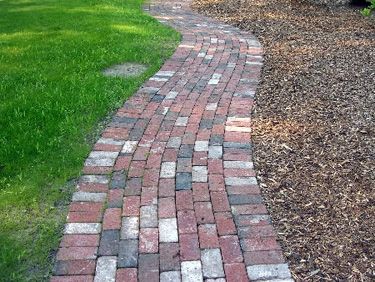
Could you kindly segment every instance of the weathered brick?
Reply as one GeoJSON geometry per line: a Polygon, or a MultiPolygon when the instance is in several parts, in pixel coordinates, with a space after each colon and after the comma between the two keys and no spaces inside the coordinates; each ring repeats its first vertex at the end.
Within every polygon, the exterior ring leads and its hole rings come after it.
{"type": "Polygon", "coordinates": [[[139,218],[137,217],[123,217],[122,220],[121,235],[121,239],[138,239],[139,229],[139,218]]]}
{"type": "Polygon", "coordinates": [[[103,230],[120,229],[121,227],[121,209],[117,208],[109,208],[105,210],[103,221],[103,230]]]}
{"type": "Polygon", "coordinates": [[[194,204],[194,208],[198,224],[215,223],[214,214],[213,216],[212,206],[210,202],[195,202],[194,204]]]}
{"type": "Polygon", "coordinates": [[[138,281],[137,270],[136,268],[118,268],[116,274],[116,281],[119,282],[136,282],[138,281]]]}
{"type": "Polygon", "coordinates": [[[176,169],[176,163],[174,162],[163,162],[161,166],[160,177],[163,178],[173,178],[175,177],[176,169]]]}
{"type": "Polygon", "coordinates": [[[158,282],[159,282],[159,254],[140,254],[139,259],[139,267],[138,269],[139,281],[158,282]]]}
{"type": "Polygon", "coordinates": [[[220,249],[205,249],[201,251],[201,257],[203,269],[203,276],[206,278],[213,278],[224,277],[224,271],[221,256],[220,249]]]}
{"type": "Polygon", "coordinates": [[[178,172],[176,175],[176,190],[184,190],[191,189],[192,187],[192,174],[190,173],[184,173],[178,172]]]}
{"type": "Polygon", "coordinates": [[[193,183],[192,187],[193,193],[193,198],[194,202],[201,201],[209,201],[210,199],[210,197],[207,183],[193,183]]]}
{"type": "Polygon", "coordinates": [[[213,209],[215,212],[230,211],[230,208],[227,195],[225,191],[220,191],[218,192],[211,192],[211,198],[213,209]]]}
{"type": "Polygon", "coordinates": [[[160,255],[160,270],[162,271],[166,271],[179,270],[180,268],[179,248],[179,244],[177,243],[160,243],[159,249],[160,255]]]}
{"type": "Polygon", "coordinates": [[[193,166],[192,169],[192,181],[195,182],[207,182],[208,180],[208,174],[207,167],[205,166],[193,166]]]}
{"type": "Polygon", "coordinates": [[[95,270],[96,262],[95,260],[73,260],[63,261],[59,260],[61,261],[57,261],[53,271],[54,275],[91,275],[95,274],[95,270]]]}
{"type": "Polygon", "coordinates": [[[92,275],[73,275],[71,276],[55,276],[51,277],[50,282],[93,282],[94,278],[92,275]]]}
{"type": "Polygon", "coordinates": [[[275,237],[259,237],[257,238],[246,238],[241,240],[241,245],[243,250],[246,251],[253,251],[272,250],[279,250],[280,248],[279,244],[277,242],[275,237]]]}
{"type": "Polygon", "coordinates": [[[239,241],[237,236],[235,235],[230,235],[226,236],[221,236],[219,239],[221,249],[224,263],[231,263],[242,262],[243,260],[242,253],[239,241]]]}
{"type": "Polygon", "coordinates": [[[236,227],[233,220],[232,215],[230,212],[219,212],[214,214],[217,226],[218,233],[220,236],[225,235],[236,234],[237,232],[236,227]]]}
{"type": "Polygon", "coordinates": [[[96,259],[97,251],[97,247],[64,247],[59,249],[57,254],[56,256],[57,260],[78,260],[83,259],[85,260],[96,259]]]}
{"type": "Polygon", "coordinates": [[[248,265],[271,264],[277,264],[284,263],[284,260],[283,255],[281,250],[268,250],[266,251],[265,251],[244,252],[244,256],[245,264],[248,265]]]}
{"type": "Polygon", "coordinates": [[[203,224],[205,225],[200,225],[198,228],[199,234],[199,238],[200,248],[206,249],[209,248],[217,248],[219,247],[219,243],[216,226],[215,224],[203,224]]]}
{"type": "Polygon", "coordinates": [[[72,247],[76,246],[77,247],[81,247],[98,246],[99,244],[99,236],[98,234],[90,235],[82,235],[76,234],[74,235],[64,235],[61,241],[60,246],[61,247],[72,247]]]}
{"type": "Polygon", "coordinates": [[[178,242],[177,222],[176,218],[165,218],[159,220],[159,238],[160,242],[178,242]]]}
{"type": "Polygon", "coordinates": [[[124,197],[123,202],[124,200],[123,207],[123,216],[139,216],[140,212],[140,197],[138,196],[126,196],[128,197],[124,197]]]}
{"type": "Polygon", "coordinates": [[[178,212],[178,230],[179,234],[190,233],[197,233],[197,223],[194,211],[192,210],[184,210],[178,212]]]}
{"type": "Polygon", "coordinates": [[[199,248],[198,235],[193,233],[189,234],[180,234],[180,257],[182,261],[192,260],[196,260],[200,259],[200,253],[199,248]]]}
{"type": "Polygon", "coordinates": [[[99,223],[69,223],[65,225],[64,234],[96,234],[100,233],[101,229],[101,224],[99,223]]]}
{"type": "Polygon", "coordinates": [[[192,191],[177,191],[176,194],[176,206],[177,210],[192,210],[193,208],[193,202],[192,195],[192,191]]]}
{"type": "Polygon", "coordinates": [[[181,264],[181,269],[182,281],[185,282],[203,282],[202,267],[201,263],[198,259],[198,261],[183,261],[181,264]]]}
{"type": "Polygon", "coordinates": [[[233,263],[231,264],[224,264],[225,273],[226,275],[227,281],[244,282],[249,282],[249,280],[246,271],[245,265],[242,263],[233,263]]]}
{"type": "Polygon", "coordinates": [[[118,267],[121,268],[137,267],[138,263],[138,240],[120,240],[119,248],[118,263],[118,267]]]}
{"type": "Polygon", "coordinates": [[[117,257],[113,256],[103,256],[98,258],[96,268],[96,274],[94,280],[94,282],[115,282],[116,274],[117,257]]]}
{"type": "Polygon", "coordinates": [[[167,271],[169,272],[164,272],[160,273],[160,282],[181,282],[181,275],[180,271],[167,271]]]}
{"type": "Polygon", "coordinates": [[[156,228],[141,228],[140,230],[139,243],[139,252],[142,253],[157,253],[158,251],[158,229],[156,228]]]}
{"type": "Polygon", "coordinates": [[[142,228],[146,228],[157,227],[158,225],[157,210],[157,206],[155,205],[151,205],[149,206],[142,206],[140,210],[140,225],[142,228]]]}
{"type": "Polygon", "coordinates": [[[118,254],[119,242],[120,238],[120,234],[119,230],[104,230],[102,233],[100,241],[99,252],[98,250],[99,255],[104,256],[114,256],[118,254]]]}
{"type": "Polygon", "coordinates": [[[270,265],[253,265],[247,266],[247,272],[250,279],[251,280],[262,280],[269,279],[267,280],[276,279],[290,279],[291,275],[287,264],[272,264],[270,265]]]}

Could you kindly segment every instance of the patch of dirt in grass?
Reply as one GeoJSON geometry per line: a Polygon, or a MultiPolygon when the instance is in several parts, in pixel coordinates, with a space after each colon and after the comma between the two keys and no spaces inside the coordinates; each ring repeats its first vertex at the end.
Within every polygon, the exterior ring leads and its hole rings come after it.
{"type": "Polygon", "coordinates": [[[253,116],[255,131],[253,137],[255,163],[265,199],[273,219],[283,250],[290,264],[293,275],[296,280],[375,281],[375,269],[375,18],[363,18],[358,10],[351,7],[328,8],[296,0],[195,0],[194,7],[201,12],[220,19],[252,32],[259,38],[265,48],[265,63],[256,99],[256,106],[253,116]]]}
{"type": "Polygon", "coordinates": [[[124,63],[122,64],[118,64],[104,70],[103,73],[105,76],[116,77],[132,77],[141,75],[141,74],[147,70],[147,66],[141,64],[133,63],[124,63]]]}

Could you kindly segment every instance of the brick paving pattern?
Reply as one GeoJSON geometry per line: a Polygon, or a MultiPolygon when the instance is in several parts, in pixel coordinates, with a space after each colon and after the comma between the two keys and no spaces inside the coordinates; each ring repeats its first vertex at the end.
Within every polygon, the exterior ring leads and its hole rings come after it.
{"type": "Polygon", "coordinates": [[[291,275],[285,262],[261,196],[253,168],[251,152],[251,111],[262,64],[262,48],[254,36],[231,26],[220,23],[192,12],[188,6],[189,2],[162,1],[153,3],[145,9],[160,21],[177,29],[183,36],[183,40],[174,54],[153,77],[148,80],[117,112],[86,160],[81,177],[71,204],[54,271],[53,282],[72,281],[142,281],[146,282],[159,281],[254,281],[258,280],[279,281],[292,281],[291,275]]]}

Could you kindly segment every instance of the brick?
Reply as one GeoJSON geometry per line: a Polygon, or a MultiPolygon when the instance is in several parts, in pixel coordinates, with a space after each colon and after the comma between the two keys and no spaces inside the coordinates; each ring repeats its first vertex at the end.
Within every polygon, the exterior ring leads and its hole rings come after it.
{"type": "Polygon", "coordinates": [[[142,228],[140,229],[139,248],[139,252],[142,253],[157,253],[158,251],[158,229],[156,228],[142,228]]]}
{"type": "Polygon", "coordinates": [[[181,137],[170,137],[166,146],[168,148],[174,148],[178,149],[180,147],[181,143],[181,137]]]}
{"type": "Polygon", "coordinates": [[[257,183],[257,181],[255,177],[226,177],[225,180],[225,184],[231,186],[252,185],[256,185],[257,183]]]}
{"type": "Polygon", "coordinates": [[[105,210],[103,221],[103,230],[120,229],[121,227],[121,209],[119,208],[109,208],[105,210]]]}
{"type": "Polygon", "coordinates": [[[95,270],[96,262],[95,260],[69,260],[67,261],[57,261],[53,271],[54,275],[91,275],[95,274],[95,270]]]}
{"type": "Polygon", "coordinates": [[[157,227],[158,225],[157,210],[157,206],[155,205],[152,205],[148,206],[142,206],[140,210],[140,225],[142,228],[146,228],[149,227],[149,228],[153,227],[157,227]]]}
{"type": "Polygon", "coordinates": [[[69,223],[65,225],[64,234],[99,234],[101,230],[101,224],[99,223],[69,223]]]}
{"type": "Polygon", "coordinates": [[[213,209],[216,212],[230,211],[230,208],[227,195],[225,191],[221,192],[211,192],[211,198],[213,209]]]}
{"type": "Polygon", "coordinates": [[[200,225],[198,228],[200,248],[203,249],[213,248],[217,248],[219,247],[219,243],[216,226],[215,224],[203,224],[205,225],[200,225]]]}
{"type": "Polygon", "coordinates": [[[207,167],[205,166],[193,166],[192,169],[192,181],[195,182],[207,182],[208,180],[208,174],[207,167]]]}
{"type": "Polygon", "coordinates": [[[200,152],[204,151],[208,151],[208,146],[209,142],[207,141],[197,141],[195,142],[194,151],[196,151],[200,152]]]}
{"type": "Polygon", "coordinates": [[[135,268],[119,268],[121,269],[117,269],[116,277],[116,281],[119,282],[138,282],[137,269],[135,268]]]}
{"type": "Polygon", "coordinates": [[[160,269],[161,271],[165,271],[180,270],[179,244],[177,243],[160,243],[159,249],[160,255],[160,269]]]}
{"type": "Polygon", "coordinates": [[[214,159],[218,159],[222,158],[223,154],[223,150],[222,146],[218,146],[214,145],[216,146],[209,146],[209,149],[208,158],[214,159]]]}
{"type": "Polygon", "coordinates": [[[249,185],[247,186],[228,186],[227,189],[228,194],[231,195],[257,194],[260,194],[260,190],[258,185],[249,185]]]}
{"type": "Polygon", "coordinates": [[[206,278],[213,278],[224,277],[224,271],[221,256],[220,249],[205,249],[201,251],[201,258],[203,270],[203,276],[206,278]]]}
{"type": "Polygon", "coordinates": [[[231,263],[242,262],[243,260],[240,244],[237,236],[235,235],[229,235],[227,236],[221,236],[219,239],[221,249],[224,263],[231,263]]]}
{"type": "Polygon", "coordinates": [[[77,234],[73,235],[64,235],[61,241],[60,246],[61,247],[81,247],[98,246],[99,244],[99,236],[98,234],[92,235],[82,235],[77,234]]]}
{"type": "Polygon", "coordinates": [[[161,166],[160,177],[163,178],[173,178],[175,177],[176,169],[176,163],[174,162],[163,162],[161,166]]]}
{"type": "Polygon", "coordinates": [[[233,169],[253,169],[254,167],[252,162],[242,161],[224,161],[224,168],[233,169]]]}
{"type": "Polygon", "coordinates": [[[93,183],[81,183],[77,185],[77,189],[80,191],[84,192],[99,193],[107,193],[107,192],[109,188],[107,184],[93,183]]]}
{"type": "Polygon", "coordinates": [[[137,217],[123,217],[122,220],[121,235],[121,239],[138,239],[139,229],[139,218],[137,217]]]}
{"type": "Polygon", "coordinates": [[[139,266],[138,271],[139,277],[139,281],[155,282],[159,282],[159,255],[157,254],[140,254],[139,259],[139,266]]]}
{"type": "Polygon", "coordinates": [[[223,174],[223,163],[221,159],[209,159],[208,162],[208,168],[209,174],[223,174]]]}
{"type": "Polygon", "coordinates": [[[252,215],[263,214],[267,214],[267,210],[265,206],[262,204],[247,204],[245,205],[233,205],[231,206],[232,212],[235,215],[252,215]]]}
{"type": "Polygon", "coordinates": [[[188,117],[178,117],[176,121],[175,126],[186,126],[188,121],[188,117]]]}
{"type": "Polygon", "coordinates": [[[73,195],[72,201],[75,202],[104,202],[106,198],[107,194],[105,193],[94,193],[84,192],[78,191],[80,192],[75,192],[73,195]]]}
{"type": "Polygon", "coordinates": [[[230,195],[229,197],[229,201],[231,205],[235,205],[252,204],[260,204],[264,201],[263,200],[261,195],[255,195],[248,194],[244,195],[230,195]]]}
{"type": "Polygon", "coordinates": [[[73,202],[70,204],[69,211],[70,212],[98,212],[102,209],[103,205],[103,203],[87,202],[73,202]]]}
{"type": "Polygon", "coordinates": [[[204,165],[206,166],[208,162],[208,153],[206,152],[194,152],[193,157],[193,165],[204,165]]]}
{"type": "Polygon", "coordinates": [[[191,145],[183,144],[183,146],[182,144],[178,153],[178,158],[192,158],[193,156],[193,145],[191,145]]]}
{"type": "Polygon", "coordinates": [[[135,177],[127,180],[127,184],[126,187],[124,191],[124,195],[127,196],[137,196],[141,195],[142,179],[137,177],[135,177]]]}
{"type": "Polygon", "coordinates": [[[115,171],[112,175],[111,183],[110,184],[110,188],[113,189],[124,189],[126,184],[126,177],[124,171],[115,171]]]}
{"type": "Polygon", "coordinates": [[[59,249],[57,254],[56,257],[57,260],[79,260],[83,259],[85,260],[96,259],[97,251],[97,247],[64,247],[59,249]]]}
{"type": "Polygon", "coordinates": [[[170,271],[168,272],[164,272],[160,273],[160,282],[181,282],[181,275],[180,271],[170,271]]]}
{"type": "Polygon", "coordinates": [[[196,260],[200,259],[200,252],[199,248],[198,235],[193,233],[191,234],[180,234],[180,257],[182,261],[192,260],[196,260]]]}
{"type": "Polygon", "coordinates": [[[203,282],[202,267],[201,263],[198,259],[198,261],[185,261],[181,263],[181,269],[182,281],[185,282],[203,282]]]}
{"type": "Polygon", "coordinates": [[[279,250],[280,248],[279,244],[277,242],[275,237],[259,237],[257,238],[250,238],[242,239],[241,242],[242,249],[245,251],[253,251],[272,250],[279,250]]]}
{"type": "Polygon", "coordinates": [[[159,182],[159,197],[174,197],[175,195],[175,180],[173,179],[160,179],[159,182]]]}
{"type": "Polygon", "coordinates": [[[249,282],[249,280],[246,271],[245,265],[242,263],[233,263],[231,264],[224,264],[225,273],[226,275],[227,281],[244,282],[249,282]]]}
{"type": "Polygon", "coordinates": [[[193,183],[192,187],[193,193],[193,198],[194,202],[201,201],[209,201],[210,199],[210,197],[207,183],[193,183]]]}
{"type": "Polygon", "coordinates": [[[176,216],[176,214],[175,199],[171,197],[169,198],[160,198],[159,201],[158,210],[158,214],[159,218],[175,218],[176,216]]]}
{"type": "Polygon", "coordinates": [[[137,267],[138,263],[138,240],[120,240],[119,248],[118,263],[118,267],[121,268],[137,267]]]}
{"type": "Polygon", "coordinates": [[[259,226],[254,225],[252,226],[242,226],[238,228],[238,234],[239,238],[246,238],[265,237],[274,237],[276,236],[274,232],[273,228],[271,225],[267,225],[259,226]]]}
{"type": "Polygon", "coordinates": [[[276,279],[287,279],[291,278],[291,275],[287,264],[275,264],[271,265],[255,265],[247,266],[247,272],[250,279],[251,280],[262,280],[269,279],[267,280],[276,279]]]}
{"type": "Polygon", "coordinates": [[[109,183],[109,179],[108,176],[104,175],[84,175],[80,177],[80,182],[92,183],[107,184],[109,183]]]}
{"type": "Polygon", "coordinates": [[[183,190],[192,189],[192,174],[190,173],[182,173],[178,172],[176,175],[176,190],[183,190]]]}
{"type": "Polygon", "coordinates": [[[140,197],[138,196],[128,196],[123,198],[123,216],[139,216],[140,214],[140,197]]]}
{"type": "Polygon", "coordinates": [[[237,225],[237,226],[241,227],[242,226],[258,226],[267,225],[271,224],[271,220],[269,216],[270,215],[265,214],[263,215],[242,215],[236,216],[235,220],[237,225]]]}
{"type": "Polygon", "coordinates": [[[193,173],[192,172],[192,159],[190,158],[178,158],[177,163],[177,172],[193,173]]]}
{"type": "Polygon", "coordinates": [[[283,256],[282,251],[278,250],[269,250],[265,251],[244,252],[244,256],[245,264],[248,265],[269,264],[277,264],[284,263],[284,259],[283,256]]]}
{"type": "Polygon", "coordinates": [[[96,271],[96,276],[95,274],[94,282],[115,282],[116,274],[117,257],[111,256],[103,256],[98,258],[97,262],[96,271]]]}
{"type": "Polygon", "coordinates": [[[178,242],[177,223],[177,222],[176,218],[167,218],[165,219],[160,219],[159,222],[159,238],[160,242],[178,242]]]}
{"type": "Polygon", "coordinates": [[[120,238],[120,234],[119,230],[104,230],[101,235],[100,244],[98,253],[102,256],[114,256],[118,254],[119,242],[120,238]]]}
{"type": "Polygon", "coordinates": [[[237,232],[236,227],[233,220],[232,215],[230,212],[220,212],[214,214],[217,226],[218,233],[220,236],[225,235],[236,234],[237,232]]]}
{"type": "MultiPolygon", "coordinates": [[[[141,199],[141,203],[142,207],[144,205],[148,206],[153,205],[157,205],[157,197],[158,191],[157,187],[142,187],[141,199]]],[[[154,181],[153,183],[155,183],[154,181]]],[[[157,184],[157,181],[156,182],[157,184]]]]}
{"type": "Polygon", "coordinates": [[[91,275],[74,275],[72,276],[55,276],[51,277],[50,282],[93,282],[94,277],[91,275]]]}
{"type": "Polygon", "coordinates": [[[178,211],[181,210],[192,210],[193,208],[193,202],[192,195],[192,191],[177,191],[176,194],[176,207],[178,211]]]}
{"type": "Polygon", "coordinates": [[[178,212],[178,232],[179,234],[192,233],[197,233],[197,224],[195,214],[193,210],[184,210],[178,212]]]}
{"type": "Polygon", "coordinates": [[[194,204],[194,208],[198,224],[215,223],[214,215],[213,214],[212,210],[212,206],[210,202],[195,202],[194,204]]]}
{"type": "Polygon", "coordinates": [[[100,222],[101,220],[101,211],[97,211],[99,212],[69,212],[67,218],[67,222],[70,223],[91,223],[100,222]]]}
{"type": "Polygon", "coordinates": [[[115,190],[110,190],[108,196],[108,201],[107,203],[108,207],[113,208],[121,208],[123,203],[123,196],[124,190],[122,189],[113,189],[115,190]]]}
{"type": "Polygon", "coordinates": [[[212,191],[225,191],[225,186],[224,179],[223,175],[219,174],[215,175],[210,174],[209,177],[209,190],[212,191]]]}
{"type": "Polygon", "coordinates": [[[125,154],[130,154],[134,152],[136,148],[138,142],[136,141],[126,141],[124,144],[124,145],[121,152],[125,154]]]}

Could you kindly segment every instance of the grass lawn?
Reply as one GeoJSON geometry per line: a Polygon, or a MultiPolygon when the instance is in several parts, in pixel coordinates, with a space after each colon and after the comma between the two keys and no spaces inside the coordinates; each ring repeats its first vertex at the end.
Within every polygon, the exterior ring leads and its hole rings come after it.
{"type": "Polygon", "coordinates": [[[69,181],[77,177],[98,131],[98,124],[140,86],[144,80],[158,70],[164,60],[171,55],[179,40],[179,35],[174,31],[161,25],[141,11],[142,0],[0,0],[0,273],[0,281],[48,281],[53,255],[58,245],[66,213],[65,207],[75,186],[69,181]],[[150,67],[142,76],[130,79],[106,78],[101,75],[101,69],[123,61],[146,63],[150,67]]]}

